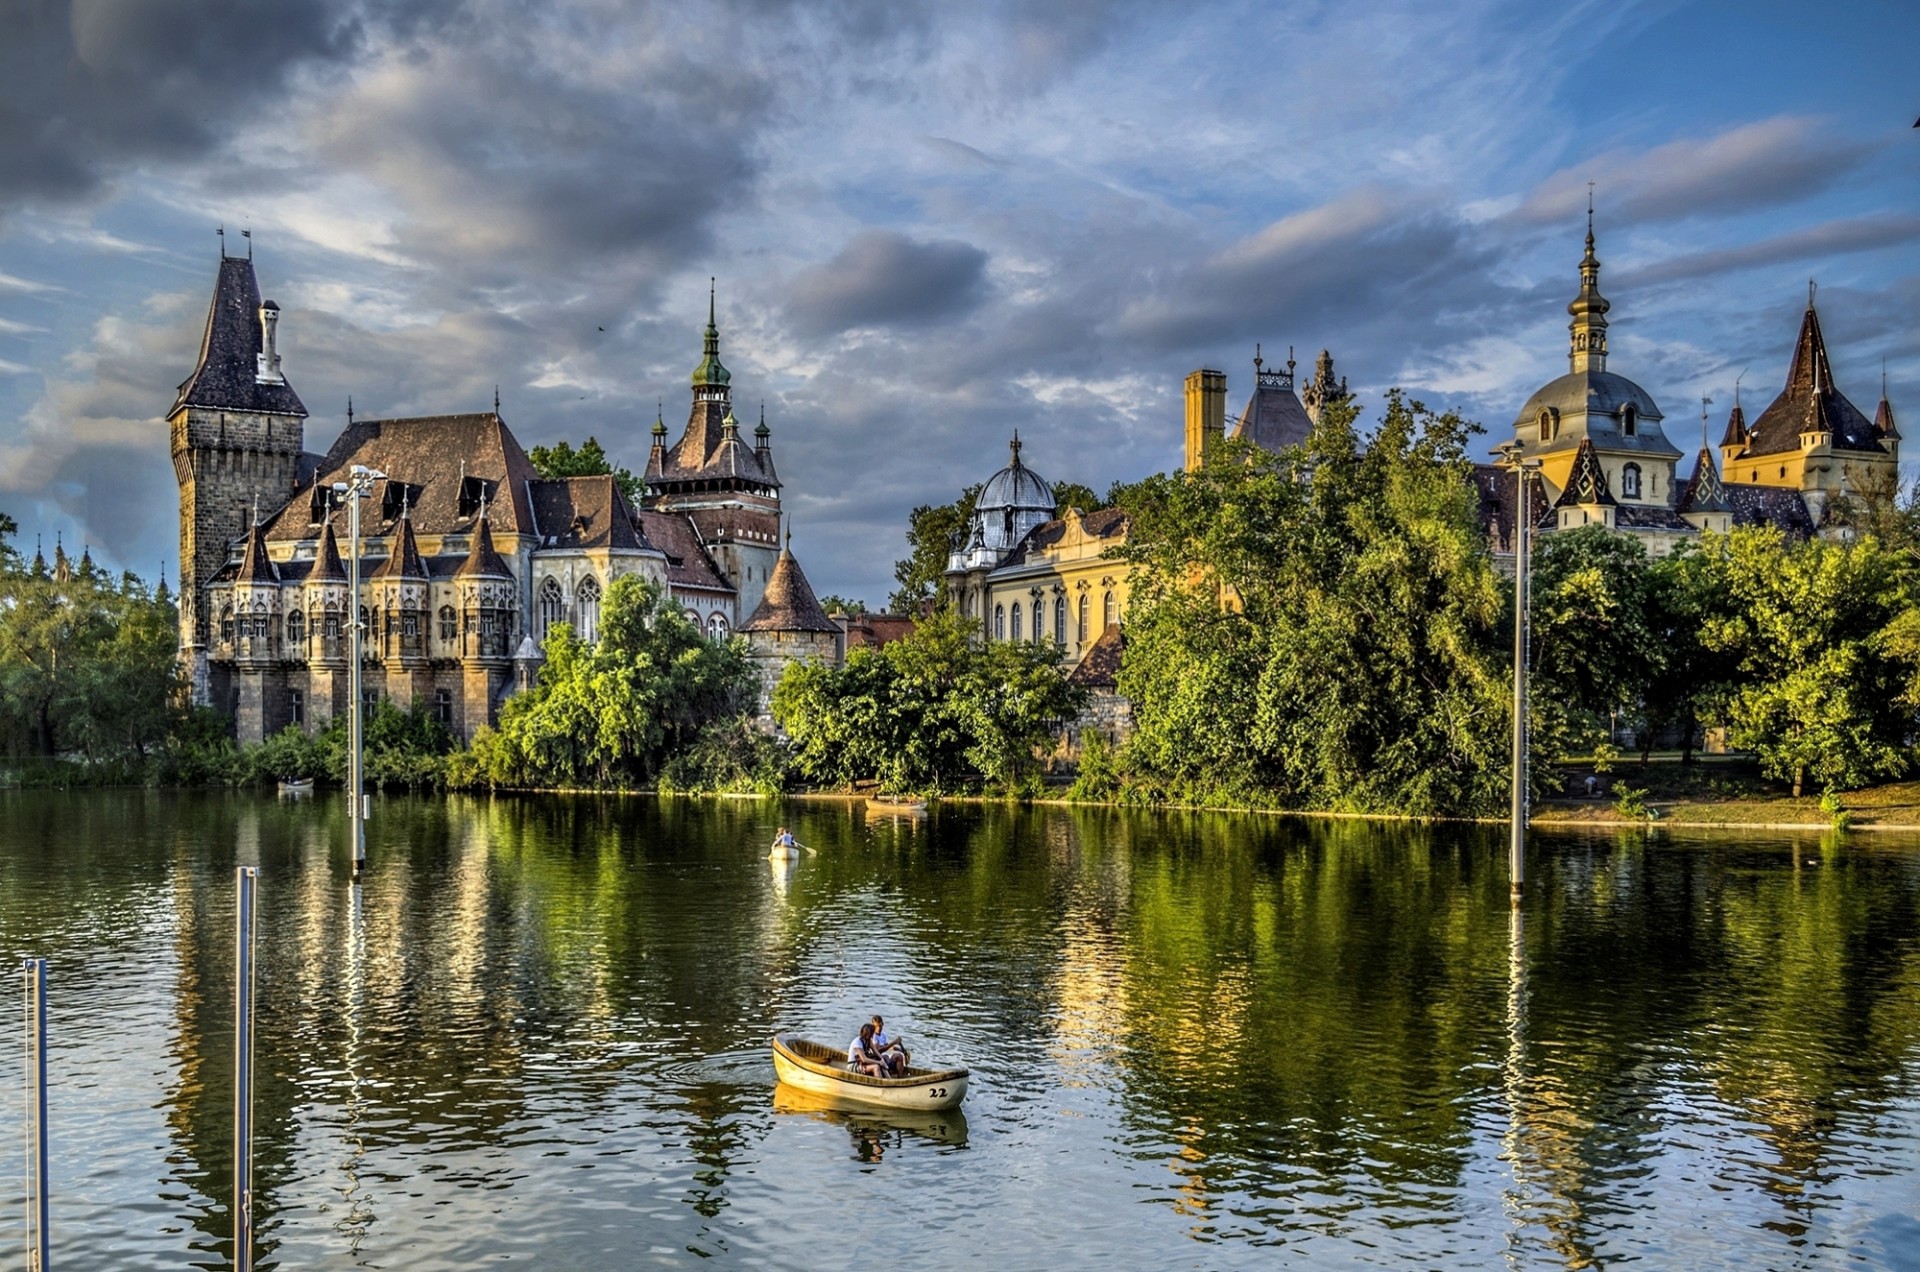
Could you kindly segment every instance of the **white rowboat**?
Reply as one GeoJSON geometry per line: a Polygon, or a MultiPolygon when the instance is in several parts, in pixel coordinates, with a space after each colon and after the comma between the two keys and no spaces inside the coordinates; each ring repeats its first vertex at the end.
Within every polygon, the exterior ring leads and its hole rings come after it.
{"type": "Polygon", "coordinates": [[[773,1059],[778,1080],[803,1091],[878,1108],[928,1110],[955,1109],[965,1097],[970,1071],[963,1067],[936,1070],[911,1067],[899,1078],[876,1078],[849,1070],[844,1051],[785,1032],[772,1038],[773,1059]]]}

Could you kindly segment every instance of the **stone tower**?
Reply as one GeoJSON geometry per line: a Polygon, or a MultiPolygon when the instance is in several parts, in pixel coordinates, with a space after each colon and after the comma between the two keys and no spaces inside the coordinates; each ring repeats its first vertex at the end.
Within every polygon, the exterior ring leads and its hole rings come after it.
{"type": "Polygon", "coordinates": [[[282,372],[276,345],[278,305],[261,297],[250,258],[226,257],[223,251],[197,366],[181,385],[169,415],[172,457],[180,490],[180,654],[191,679],[194,702],[231,709],[231,685],[211,683],[207,652],[209,637],[208,586],[251,532],[256,509],[280,509],[296,484],[307,411],[282,372]]]}

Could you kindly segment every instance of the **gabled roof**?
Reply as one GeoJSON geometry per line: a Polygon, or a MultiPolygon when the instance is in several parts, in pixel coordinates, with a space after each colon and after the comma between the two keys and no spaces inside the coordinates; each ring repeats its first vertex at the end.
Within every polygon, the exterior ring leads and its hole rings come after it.
{"type": "Polygon", "coordinates": [[[468,554],[455,573],[455,577],[512,579],[511,573],[495,548],[489,523],[489,513],[484,511],[478,517],[476,530],[472,538],[468,554]]]}
{"type": "Polygon", "coordinates": [[[410,515],[403,515],[399,520],[399,532],[393,550],[373,571],[370,577],[378,579],[426,580],[429,576],[417,546],[410,515]]]}
{"type": "Polygon", "coordinates": [[[668,582],[673,588],[705,590],[720,593],[732,593],[736,590],[719,571],[707,553],[693,524],[685,514],[642,511],[637,516],[646,539],[666,556],[668,582]]]}
{"type": "Polygon", "coordinates": [[[220,264],[197,365],[180,387],[170,415],[184,407],[256,412],[305,417],[308,413],[289,383],[283,381],[264,384],[256,382],[262,339],[259,314],[262,303],[251,259],[223,257],[220,264]]]}
{"type": "Polygon", "coordinates": [[[646,550],[653,547],[636,524],[636,515],[611,474],[534,481],[529,485],[536,529],[544,548],[646,550]]]}
{"type": "Polygon", "coordinates": [[[1753,423],[1747,454],[1758,456],[1799,451],[1801,434],[1808,432],[1830,432],[1834,448],[1883,453],[1874,425],[1836,388],[1816,311],[1810,304],[1805,314],[1785,389],[1753,423]]]}
{"type": "Polygon", "coordinates": [[[1108,624],[1067,677],[1069,683],[1093,689],[1111,689],[1115,687],[1123,658],[1125,645],[1124,629],[1119,623],[1108,624]]]}
{"type": "Polygon", "coordinates": [[[825,614],[789,546],[784,547],[769,578],[762,600],[750,618],[737,629],[743,632],[819,632],[839,634],[840,628],[825,614]]]}
{"type": "Polygon", "coordinates": [[[1610,491],[1604,470],[1599,463],[1591,439],[1583,438],[1576,453],[1574,464],[1564,489],[1553,507],[1558,508],[1595,505],[1614,506],[1616,502],[1610,491]]]}
{"type": "Polygon", "coordinates": [[[1681,513],[1722,513],[1731,511],[1716,469],[1710,449],[1703,446],[1698,455],[1695,472],[1683,489],[1677,504],[1677,511],[1681,513]]]}

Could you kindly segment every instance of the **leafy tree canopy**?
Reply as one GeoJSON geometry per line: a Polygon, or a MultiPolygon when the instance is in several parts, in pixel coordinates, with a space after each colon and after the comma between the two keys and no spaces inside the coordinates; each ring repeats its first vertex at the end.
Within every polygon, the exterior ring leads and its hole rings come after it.
{"type": "Polygon", "coordinates": [[[644,482],[629,469],[613,466],[597,437],[590,436],[577,450],[571,443],[563,440],[551,446],[534,446],[528,453],[529,459],[541,477],[552,479],[581,476],[613,475],[628,502],[638,509],[644,490],[644,482]]]}

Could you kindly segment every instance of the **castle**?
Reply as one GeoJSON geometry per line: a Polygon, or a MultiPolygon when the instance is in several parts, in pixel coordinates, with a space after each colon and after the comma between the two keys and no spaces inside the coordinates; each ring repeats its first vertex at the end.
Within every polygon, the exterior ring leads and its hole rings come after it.
{"type": "Polygon", "coordinates": [[[596,639],[601,600],[614,579],[634,574],[660,584],[693,622],[715,640],[743,632],[765,685],[795,656],[834,656],[839,629],[825,618],[797,562],[781,542],[781,489],[764,414],[747,445],[731,408],[731,375],[721,362],[712,298],[686,429],[670,448],[664,419],[656,418],[640,508],[632,507],[613,476],[543,479],[495,406],[493,412],[404,419],[353,419],[323,454],[305,449],[306,409],[286,376],[277,347],[278,305],[261,297],[252,260],[222,253],[199,358],[169,412],[172,455],[180,491],[180,647],[195,701],[232,714],[238,740],[254,743],[292,724],[312,732],[348,709],[351,623],[363,624],[363,710],[382,700],[428,710],[462,739],[495,720],[504,696],[533,682],[547,628],[564,621],[589,643],[596,639]],[[349,600],[347,497],[335,488],[361,466],[381,475],[361,504],[361,596],[349,600]]]}

